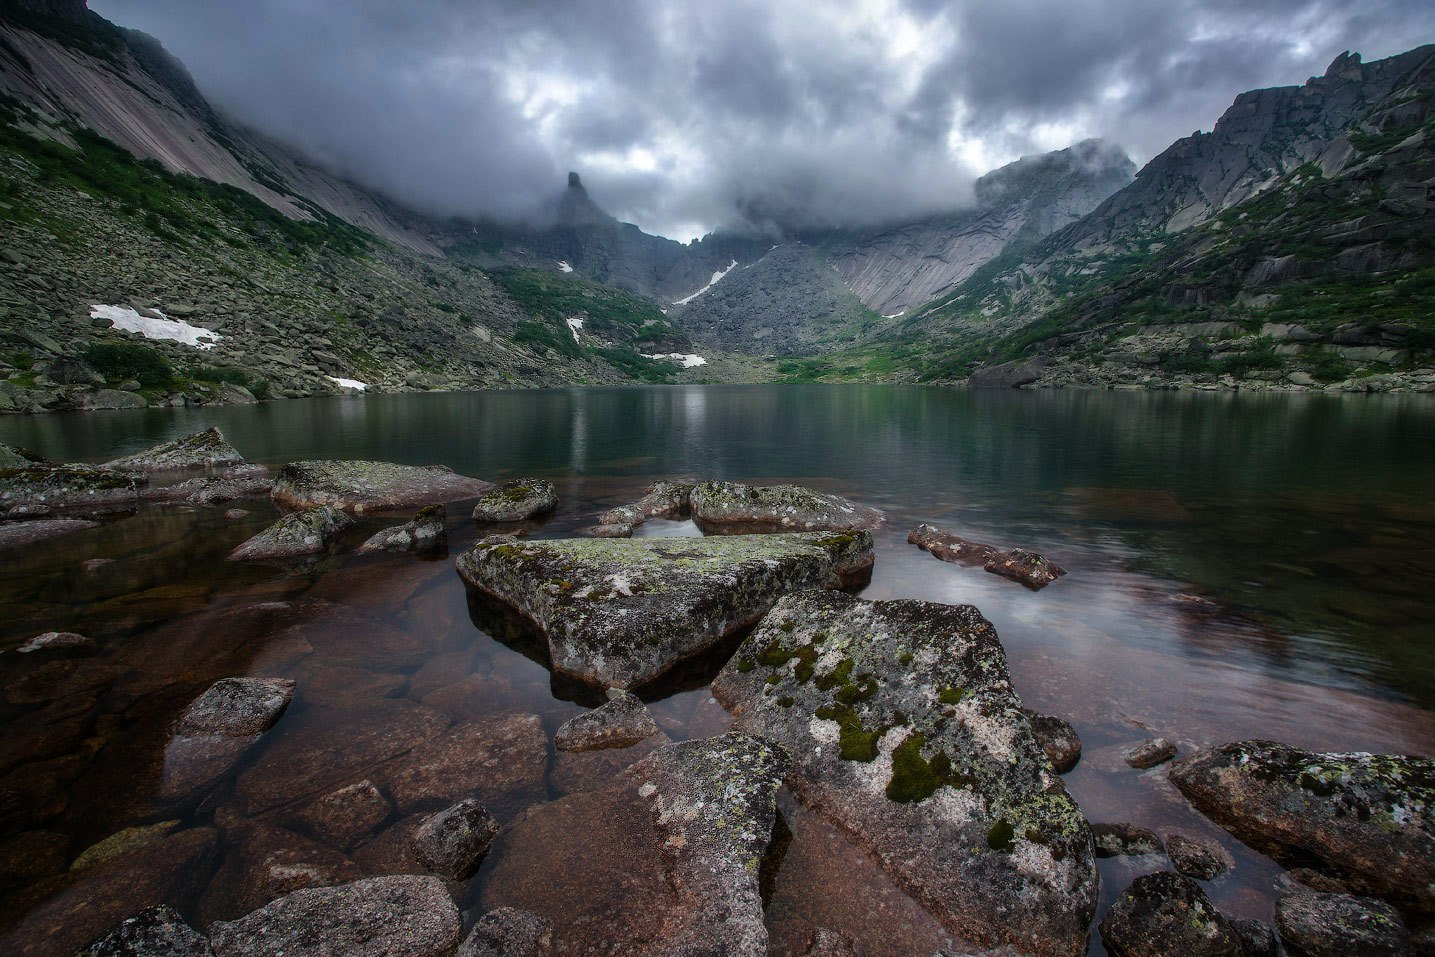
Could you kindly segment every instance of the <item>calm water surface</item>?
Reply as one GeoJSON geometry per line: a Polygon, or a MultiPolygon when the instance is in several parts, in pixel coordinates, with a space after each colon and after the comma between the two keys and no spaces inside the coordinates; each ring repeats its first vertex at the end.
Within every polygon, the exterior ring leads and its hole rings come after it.
{"type": "MultiPolygon", "coordinates": [[[[1268,737],[1311,748],[1435,752],[1435,402],[1424,399],[1056,392],[969,393],[913,387],[739,386],[388,396],[279,402],[245,407],[0,419],[0,439],[62,460],[103,461],[214,423],[252,461],[274,465],[300,458],[371,458],[446,466],[485,478],[539,475],[557,483],[563,505],[536,537],[566,537],[662,476],[800,482],[886,510],[869,598],[909,597],[976,604],[997,627],[1025,703],[1073,721],[1086,749],[1066,783],[1092,821],[1119,820],[1220,840],[1237,857],[1236,871],[1206,889],[1229,914],[1269,918],[1277,867],[1193,814],[1159,769],[1141,774],[1120,762],[1121,748],[1157,732],[1180,741],[1183,751],[1242,737],[1268,737]],[[981,570],[943,564],[904,542],[909,527],[925,520],[993,545],[1031,547],[1067,567],[1069,576],[1037,594],[981,570]]],[[[96,880],[66,870],[84,849],[126,827],[178,819],[180,828],[216,828],[216,850],[187,864],[176,898],[198,923],[237,916],[264,899],[253,877],[255,848],[323,865],[345,879],[395,868],[383,836],[347,852],[310,846],[286,811],[307,790],[385,774],[401,744],[361,741],[363,728],[400,726],[414,714],[439,712],[454,728],[485,727],[515,713],[536,714],[547,734],[582,709],[552,692],[545,669],[476,628],[451,562],[340,554],[305,572],[226,564],[227,551],[274,519],[268,502],[246,502],[250,515],[230,522],[220,509],[156,507],[23,551],[0,552],[0,649],[47,630],[78,630],[102,641],[101,655],[50,668],[0,654],[5,732],[0,749],[0,918],[28,936],[55,923],[96,880]],[[213,679],[242,673],[286,675],[299,681],[294,705],[231,781],[201,806],[169,805],[158,795],[168,722],[213,679]],[[91,572],[80,568],[90,558],[118,559],[91,572]]],[[[927,955],[947,938],[842,836],[786,800],[792,837],[768,905],[774,954],[796,953],[810,926],[845,928],[875,955],[927,955]]],[[[700,687],[652,703],[656,717],[674,739],[723,731],[727,718],[700,687]]],[[[506,818],[559,792],[540,770],[492,799],[506,818]]],[[[500,846],[460,896],[479,912],[506,893],[486,882],[496,866],[523,874],[500,846]]],[[[1161,861],[1102,861],[1103,908],[1133,877],[1161,861]]],[[[452,555],[478,537],[460,508],[449,519],[452,555]]],[[[696,534],[690,523],[651,522],[643,534],[696,534]]],[[[356,542],[384,523],[366,518],[348,538],[356,542]]],[[[572,890],[553,881],[551,906],[572,890]]]]}

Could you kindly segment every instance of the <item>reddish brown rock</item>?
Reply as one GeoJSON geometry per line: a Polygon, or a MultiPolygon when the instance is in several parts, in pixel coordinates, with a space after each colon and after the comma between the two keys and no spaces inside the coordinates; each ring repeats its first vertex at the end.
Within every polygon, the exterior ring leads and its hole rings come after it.
{"type": "Polygon", "coordinates": [[[1016,548],[1004,552],[992,546],[967,540],[931,525],[924,524],[916,527],[908,535],[909,542],[945,561],[971,567],[981,567],[987,571],[1018,582],[1033,590],[1039,590],[1067,573],[1064,569],[1044,557],[1024,549],[1016,548]]]}
{"type": "Polygon", "coordinates": [[[327,843],[342,849],[351,847],[371,833],[391,815],[393,809],[389,801],[372,782],[367,779],[332,791],[296,812],[293,821],[327,843]]]}
{"type": "Polygon", "coordinates": [[[390,794],[400,813],[441,808],[468,797],[476,797],[502,821],[544,797],[547,766],[547,738],[538,715],[524,714],[487,716],[454,727],[419,744],[401,758],[373,771],[373,779],[390,794]]]}
{"type": "Polygon", "coordinates": [[[246,914],[282,896],[305,887],[327,887],[355,880],[362,876],[359,867],[342,853],[288,830],[266,822],[239,827],[225,834],[228,848],[224,862],[205,892],[197,911],[202,927],[219,920],[231,920],[246,914]]]}

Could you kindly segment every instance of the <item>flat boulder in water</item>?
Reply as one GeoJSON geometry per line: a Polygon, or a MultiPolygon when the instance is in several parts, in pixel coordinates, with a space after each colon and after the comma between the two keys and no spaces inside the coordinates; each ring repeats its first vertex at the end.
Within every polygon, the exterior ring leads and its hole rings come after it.
{"type": "Polygon", "coordinates": [[[971,567],[981,567],[987,571],[1020,583],[1033,590],[1039,590],[1065,574],[1065,569],[1046,558],[1021,547],[1003,551],[991,545],[970,541],[932,525],[922,523],[908,534],[908,541],[944,561],[971,567]]]}
{"type": "Polygon", "coordinates": [[[1384,897],[1424,913],[1435,911],[1435,759],[1365,753],[1315,753],[1268,741],[1250,740],[1226,744],[1179,761],[1170,768],[1169,777],[1197,809],[1249,845],[1292,867],[1316,862],[1361,893],[1384,897]]]}
{"type": "Polygon", "coordinates": [[[0,509],[11,512],[17,507],[49,506],[59,508],[93,507],[111,509],[132,508],[138,506],[141,487],[147,483],[147,478],[132,472],[96,466],[77,465],[30,464],[22,466],[0,468],[0,509]]]}
{"type": "Polygon", "coordinates": [[[342,533],[354,521],[348,515],[330,505],[288,514],[266,529],[235,548],[228,557],[230,561],[291,561],[317,556],[328,550],[342,533]]]}
{"type": "Polygon", "coordinates": [[[217,957],[371,957],[448,957],[458,944],[461,924],[458,910],[439,878],[406,875],[371,878],[333,887],[303,889],[282,897],[235,921],[216,923],[211,929],[211,944],[217,957]]]}
{"type": "Polygon", "coordinates": [[[328,505],[353,514],[388,511],[454,502],[483,495],[493,487],[490,483],[456,473],[444,466],[414,466],[383,462],[355,460],[318,460],[290,463],[281,469],[271,493],[274,500],[284,508],[299,509],[328,505]]]}
{"type": "Polygon", "coordinates": [[[212,427],[181,438],[162,443],[146,450],[105,463],[106,468],[146,471],[160,471],[244,464],[244,457],[224,439],[219,429],[212,427]]]}
{"type": "Polygon", "coordinates": [[[735,482],[704,482],[693,486],[688,497],[691,515],[700,530],[710,534],[738,534],[758,532],[872,529],[883,521],[881,511],[854,503],[839,496],[793,485],[754,486],[735,482]]]}
{"type": "Polygon", "coordinates": [[[683,660],[709,650],[727,636],[757,621],[782,594],[808,589],[841,587],[864,579],[873,561],[871,535],[865,532],[695,538],[585,539],[526,541],[498,535],[481,540],[457,560],[458,573],[472,590],[510,607],[535,626],[545,640],[554,672],[592,684],[629,689],[651,682],[683,660]]]}
{"type": "Polygon", "coordinates": [[[33,544],[71,533],[98,527],[98,522],[88,520],[66,518],[62,519],[45,519],[0,523],[0,549],[4,549],[33,544]]]}
{"type": "Polygon", "coordinates": [[[556,509],[558,502],[556,491],[552,483],[544,480],[528,478],[521,478],[504,482],[479,498],[473,511],[474,521],[481,523],[502,523],[523,521],[549,513],[556,509]]]}
{"type": "Polygon", "coordinates": [[[773,740],[789,750],[795,764],[789,783],[804,803],[855,837],[891,875],[956,934],[985,946],[1007,945],[1041,956],[1085,954],[1088,926],[1097,904],[1097,878],[1090,827],[1050,764],[1009,680],[1005,656],[994,629],[975,608],[908,600],[871,602],[836,593],[804,592],[779,600],[715,681],[712,693],[735,714],[737,729],[773,740]]]}

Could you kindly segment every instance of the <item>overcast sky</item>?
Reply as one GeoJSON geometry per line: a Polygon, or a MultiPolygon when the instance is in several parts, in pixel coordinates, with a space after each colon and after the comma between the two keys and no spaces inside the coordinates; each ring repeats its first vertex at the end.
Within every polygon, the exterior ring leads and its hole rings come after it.
{"type": "Polygon", "coordinates": [[[792,225],[842,225],[898,219],[966,202],[973,177],[1018,157],[1098,136],[1120,143],[1140,165],[1192,130],[1209,129],[1237,93],[1256,87],[1302,83],[1347,47],[1375,60],[1435,39],[1435,2],[1417,0],[572,0],[91,0],[91,8],[118,23],[152,33],[186,63],[203,92],[222,110],[415,207],[432,213],[514,216],[562,189],[566,170],[579,170],[594,199],[616,216],[682,241],[748,217],[770,216],[792,225]]]}

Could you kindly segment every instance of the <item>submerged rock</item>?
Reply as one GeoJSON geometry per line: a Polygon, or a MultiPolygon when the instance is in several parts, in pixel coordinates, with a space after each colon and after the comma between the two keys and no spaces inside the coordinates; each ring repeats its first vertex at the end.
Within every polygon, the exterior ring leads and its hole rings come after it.
{"type": "Polygon", "coordinates": [[[457,953],[456,957],[548,957],[552,953],[553,933],[552,923],[529,912],[509,907],[500,907],[489,912],[479,919],[457,953]]]}
{"type": "Polygon", "coordinates": [[[662,747],[623,772],[609,789],[570,795],[537,808],[506,830],[494,852],[499,859],[484,881],[484,901],[528,910],[552,922],[555,952],[563,954],[598,953],[651,957],[699,954],[764,957],[769,949],[759,885],[760,865],[777,820],[776,798],[788,764],[784,752],[772,743],[745,734],[731,733],[662,747]]]}
{"type": "Polygon", "coordinates": [[[284,508],[297,509],[330,506],[355,514],[412,508],[433,504],[443,504],[483,495],[493,487],[490,483],[456,473],[444,466],[414,466],[383,462],[318,460],[292,463],[281,468],[271,493],[274,500],[284,508]]]}
{"type": "Polygon", "coordinates": [[[577,752],[629,747],[660,732],[646,706],[635,695],[616,689],[610,689],[608,702],[600,707],[568,720],[555,732],[554,745],[557,750],[577,752]]]}
{"type": "Polygon", "coordinates": [[[466,880],[476,870],[500,829],[498,821],[477,800],[469,799],[430,816],[414,832],[414,850],[416,859],[435,874],[450,880],[466,880]]]}
{"type": "Polygon", "coordinates": [[[1044,752],[1058,773],[1067,773],[1075,767],[1080,758],[1082,747],[1081,741],[1077,733],[1070,723],[1060,718],[1035,712],[1028,709],[1025,713],[1044,752]]]}
{"type": "Polygon", "coordinates": [[[908,534],[908,541],[942,560],[970,567],[980,566],[987,571],[1018,582],[1034,590],[1039,590],[1067,573],[1062,567],[1037,554],[1021,548],[1015,548],[1004,552],[992,546],[967,540],[929,524],[921,524],[908,534]]]}
{"type": "Polygon", "coordinates": [[[1175,870],[1180,874],[1200,880],[1212,881],[1218,879],[1233,867],[1235,862],[1231,854],[1215,842],[1193,838],[1178,834],[1167,837],[1166,849],[1175,870]]]}
{"type": "Polygon", "coordinates": [[[690,516],[690,499],[694,484],[659,481],[650,485],[645,495],[635,503],[616,507],[599,514],[598,524],[585,530],[586,535],[603,538],[617,538],[630,537],[636,528],[644,524],[649,517],[658,517],[670,519],[684,519],[690,516]]]}
{"type": "Polygon", "coordinates": [[[353,520],[346,514],[330,505],[288,514],[271,526],[235,548],[227,558],[232,561],[288,561],[312,557],[326,552],[353,520]]]}
{"type": "Polygon", "coordinates": [[[523,542],[499,535],[481,540],[457,560],[458,573],[472,590],[508,605],[534,625],[545,639],[554,672],[583,681],[628,689],[651,682],[682,660],[708,650],[730,634],[753,623],[784,593],[811,588],[840,587],[863,579],[873,562],[872,539],[868,532],[710,538],[576,539],[523,542]]]}
{"type": "Polygon", "coordinates": [[[1175,743],[1164,737],[1156,737],[1126,749],[1122,754],[1124,762],[1133,768],[1144,770],[1151,768],[1168,761],[1176,755],[1178,749],[1175,743]]]}
{"type": "Polygon", "coordinates": [[[713,694],[734,713],[738,729],[770,738],[788,749],[795,762],[789,784],[802,801],[855,837],[891,875],[956,934],[987,946],[1006,944],[1042,956],[1085,954],[1087,929],[1097,902],[1097,876],[1089,826],[1050,765],[1010,683],[1004,653],[993,628],[975,608],[916,601],[870,602],[835,593],[805,592],[778,601],[713,684],[713,694]]]}
{"type": "Polygon", "coordinates": [[[1399,915],[1391,906],[1381,901],[1347,895],[1309,892],[1283,895],[1276,903],[1275,918],[1281,939],[1292,952],[1300,957],[1414,957],[1410,934],[1399,915]]]}
{"type": "Polygon", "coordinates": [[[179,913],[167,905],[157,905],[146,909],[122,922],[119,926],[86,948],[78,957],[211,957],[212,952],[206,939],[186,923],[179,913]]]}
{"type": "Polygon", "coordinates": [[[1198,810],[1256,849],[1292,867],[1316,861],[1359,892],[1387,898],[1428,914],[1435,909],[1435,759],[1364,753],[1315,753],[1268,741],[1250,740],[1227,744],[1180,761],[1170,769],[1170,779],[1198,810]]]}
{"type": "Polygon", "coordinates": [[[224,439],[218,428],[211,427],[182,438],[159,444],[146,450],[105,463],[105,468],[150,471],[159,471],[190,468],[205,468],[224,465],[239,465],[245,463],[242,455],[224,439]]]}
{"type": "Polygon", "coordinates": [[[408,875],[372,878],[334,887],[302,889],[278,899],[236,921],[216,923],[211,929],[211,943],[216,957],[391,957],[448,957],[459,941],[460,914],[439,878],[408,875]]]}
{"type": "Polygon", "coordinates": [[[1093,823],[1092,828],[1096,857],[1104,858],[1165,853],[1163,842],[1155,831],[1129,823],[1093,823]]]}
{"type": "Polygon", "coordinates": [[[132,508],[138,505],[141,486],[147,483],[147,478],[136,473],[95,466],[33,464],[19,467],[0,468],[0,508],[12,509],[18,506],[48,506],[60,508],[93,507],[112,509],[132,508]]]}
{"type": "Polygon", "coordinates": [[[340,788],[324,796],[295,814],[294,820],[324,841],[341,848],[349,848],[371,833],[391,815],[393,808],[389,801],[370,780],[365,780],[340,788]]]}
{"type": "Polygon", "coordinates": [[[88,653],[97,649],[97,643],[89,637],[74,632],[46,632],[30,639],[16,649],[18,653],[24,654],[42,652],[88,653]]]}
{"type": "Polygon", "coordinates": [[[1117,899],[1098,928],[1109,952],[1115,957],[1245,957],[1241,939],[1225,917],[1219,913],[1199,885],[1190,879],[1170,872],[1160,872],[1139,877],[1117,899]]]}
{"type": "Polygon", "coordinates": [[[803,957],[860,957],[860,953],[851,938],[838,931],[822,928],[812,933],[803,957]]]}
{"type": "Polygon", "coordinates": [[[848,531],[874,528],[883,521],[883,514],[878,510],[859,505],[839,496],[791,485],[757,486],[728,482],[704,482],[694,486],[689,495],[691,517],[705,534],[734,534],[781,531],[848,531]]]}
{"type": "Polygon", "coordinates": [[[382,530],[372,536],[360,546],[360,551],[414,552],[424,554],[444,551],[447,545],[446,522],[446,505],[439,504],[425,507],[418,512],[413,520],[402,525],[382,530]]]}
{"type": "Polygon", "coordinates": [[[147,499],[201,505],[220,504],[238,499],[265,497],[271,493],[274,478],[264,466],[238,465],[217,474],[200,476],[172,485],[148,488],[142,496],[147,499]]]}
{"type": "Polygon", "coordinates": [[[219,679],[188,707],[179,720],[176,731],[182,734],[222,734],[232,736],[248,736],[260,734],[275,723],[292,700],[295,682],[291,679],[240,677],[219,679]]]}
{"type": "Polygon", "coordinates": [[[83,530],[99,527],[100,523],[88,520],[72,519],[44,519],[27,521],[0,523],[0,549],[4,549],[27,545],[83,530]]]}
{"type": "Polygon", "coordinates": [[[558,502],[556,492],[552,483],[544,480],[528,478],[521,478],[504,482],[479,498],[473,510],[473,517],[476,522],[483,523],[518,522],[544,515],[556,509],[558,502]]]}

